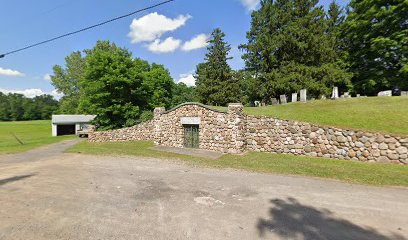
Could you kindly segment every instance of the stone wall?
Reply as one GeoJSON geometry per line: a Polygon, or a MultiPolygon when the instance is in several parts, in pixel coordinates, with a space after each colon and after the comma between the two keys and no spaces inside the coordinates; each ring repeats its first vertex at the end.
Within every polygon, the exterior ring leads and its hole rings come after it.
{"type": "Polygon", "coordinates": [[[214,110],[204,105],[196,103],[186,103],[168,111],[163,108],[156,108],[154,112],[154,120],[129,128],[103,132],[95,132],[89,135],[89,140],[93,142],[145,140],[152,140],[158,145],[177,147],[184,147],[184,134],[183,119],[199,121],[199,148],[226,153],[241,153],[247,151],[267,152],[351,160],[374,162],[402,164],[408,164],[408,137],[402,137],[372,133],[320,126],[302,122],[277,119],[276,118],[245,115],[241,104],[230,104],[227,111],[214,110]]]}
{"type": "Polygon", "coordinates": [[[153,121],[148,121],[131,127],[120,129],[109,131],[98,131],[90,132],[88,136],[88,141],[93,142],[110,142],[127,141],[150,140],[154,140],[153,130],[154,126],[153,121]]]}
{"type": "Polygon", "coordinates": [[[356,160],[361,161],[388,163],[408,164],[408,138],[395,137],[388,135],[370,133],[359,131],[346,130],[330,127],[324,127],[302,122],[283,120],[266,117],[261,117],[247,116],[247,133],[246,138],[248,150],[252,151],[281,153],[338,159],[356,160]]]}
{"type": "Polygon", "coordinates": [[[184,141],[184,129],[181,121],[179,120],[183,117],[193,117],[200,118],[199,133],[199,148],[204,149],[227,153],[240,153],[245,151],[244,144],[244,126],[243,122],[245,117],[242,113],[242,105],[238,105],[230,104],[228,112],[211,109],[201,104],[192,104],[186,103],[166,112],[161,109],[155,110],[155,143],[159,145],[175,147],[183,147],[184,141]]]}

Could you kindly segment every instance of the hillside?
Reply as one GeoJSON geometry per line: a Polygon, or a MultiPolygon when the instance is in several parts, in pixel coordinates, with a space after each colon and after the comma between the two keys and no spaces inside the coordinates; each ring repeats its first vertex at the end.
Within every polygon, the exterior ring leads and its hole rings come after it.
{"type": "Polygon", "coordinates": [[[303,121],[323,125],[333,126],[350,129],[358,129],[375,132],[389,133],[399,135],[408,135],[408,97],[368,97],[366,98],[356,98],[332,100],[321,100],[311,101],[304,103],[289,103],[285,105],[280,105],[260,107],[245,107],[244,112],[251,115],[268,116],[284,119],[303,121]]]}
{"type": "Polygon", "coordinates": [[[0,122],[0,154],[7,153],[13,153],[26,151],[36,147],[42,146],[48,144],[55,143],[65,139],[72,138],[72,136],[54,137],[51,136],[51,121],[47,120],[41,120],[39,121],[28,121],[6,122],[0,122]],[[24,144],[20,144],[16,138],[12,135],[14,135],[24,144]]]}

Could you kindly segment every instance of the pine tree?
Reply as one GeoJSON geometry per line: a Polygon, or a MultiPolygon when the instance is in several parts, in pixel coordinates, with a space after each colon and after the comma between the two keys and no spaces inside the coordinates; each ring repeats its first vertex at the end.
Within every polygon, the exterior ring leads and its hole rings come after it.
{"type": "Polygon", "coordinates": [[[234,102],[239,101],[239,84],[233,76],[232,70],[227,61],[233,58],[227,56],[232,48],[224,39],[226,34],[220,30],[222,29],[216,28],[213,32],[209,41],[208,51],[205,58],[205,62],[197,65],[196,76],[196,90],[200,101],[205,104],[214,105],[226,105],[230,102],[234,102]]]}
{"type": "Polygon", "coordinates": [[[353,74],[352,82],[354,86],[354,91],[362,94],[373,95],[382,90],[391,89],[398,86],[399,88],[408,90],[408,4],[408,0],[399,0],[389,1],[381,0],[377,1],[369,0],[352,0],[350,3],[350,11],[345,23],[346,35],[348,46],[349,57],[348,58],[353,74]]]}
{"type": "Polygon", "coordinates": [[[246,63],[246,70],[250,71],[255,78],[256,83],[260,88],[259,95],[267,102],[273,97],[298,91],[303,88],[307,88],[309,93],[315,96],[330,94],[331,88],[335,85],[346,84],[350,75],[336,63],[338,56],[329,27],[329,22],[326,17],[326,13],[321,6],[316,6],[318,0],[262,0],[260,9],[252,13],[251,29],[247,34],[248,43],[239,46],[244,52],[243,58],[246,63]]]}

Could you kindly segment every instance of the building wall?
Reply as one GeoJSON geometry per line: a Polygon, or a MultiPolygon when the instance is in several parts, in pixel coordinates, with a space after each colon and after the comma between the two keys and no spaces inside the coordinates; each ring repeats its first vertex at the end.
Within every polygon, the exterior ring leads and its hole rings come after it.
{"type": "Polygon", "coordinates": [[[184,133],[181,117],[200,117],[199,148],[226,153],[241,153],[247,151],[267,152],[351,160],[388,163],[408,164],[408,138],[329,127],[320,126],[302,122],[284,120],[268,117],[261,117],[245,115],[241,104],[230,104],[227,112],[220,111],[211,109],[201,104],[193,103],[186,103],[168,111],[162,108],[156,108],[153,120],[133,127],[111,131],[90,133],[89,140],[93,142],[142,140],[152,140],[158,145],[177,147],[183,147],[184,133]]]}

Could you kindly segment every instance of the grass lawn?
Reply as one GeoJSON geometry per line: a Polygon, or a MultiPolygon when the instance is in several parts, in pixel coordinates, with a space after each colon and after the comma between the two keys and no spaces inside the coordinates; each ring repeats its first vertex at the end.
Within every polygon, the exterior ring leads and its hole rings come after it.
{"type": "Polygon", "coordinates": [[[404,186],[408,187],[408,166],[395,165],[375,164],[318,158],[305,157],[277,154],[251,152],[245,155],[225,155],[217,160],[205,158],[194,157],[172,153],[160,152],[149,148],[154,146],[152,142],[144,141],[136,142],[91,143],[87,142],[82,142],[67,150],[67,152],[74,153],[78,153],[104,155],[128,155],[172,159],[178,159],[194,165],[221,168],[231,168],[240,169],[258,172],[283,174],[288,175],[299,175],[334,179],[354,183],[374,185],[404,186]]]}
{"type": "Polygon", "coordinates": [[[0,122],[0,154],[9,153],[14,153],[26,151],[37,147],[57,142],[63,140],[68,139],[74,136],[54,137],[51,136],[51,121],[47,120],[42,120],[40,121],[29,121],[7,122],[0,122]],[[21,140],[23,144],[20,144],[13,134],[19,139],[21,140]]]}
{"type": "MultiPolygon", "coordinates": [[[[350,129],[358,129],[373,132],[391,133],[398,135],[408,136],[408,97],[368,97],[364,98],[357,98],[330,100],[323,100],[311,101],[304,103],[290,103],[285,105],[281,105],[260,107],[245,107],[244,112],[251,115],[270,116],[285,119],[303,121],[322,125],[333,126],[350,129]]],[[[226,110],[226,108],[215,107],[226,110]]]]}

